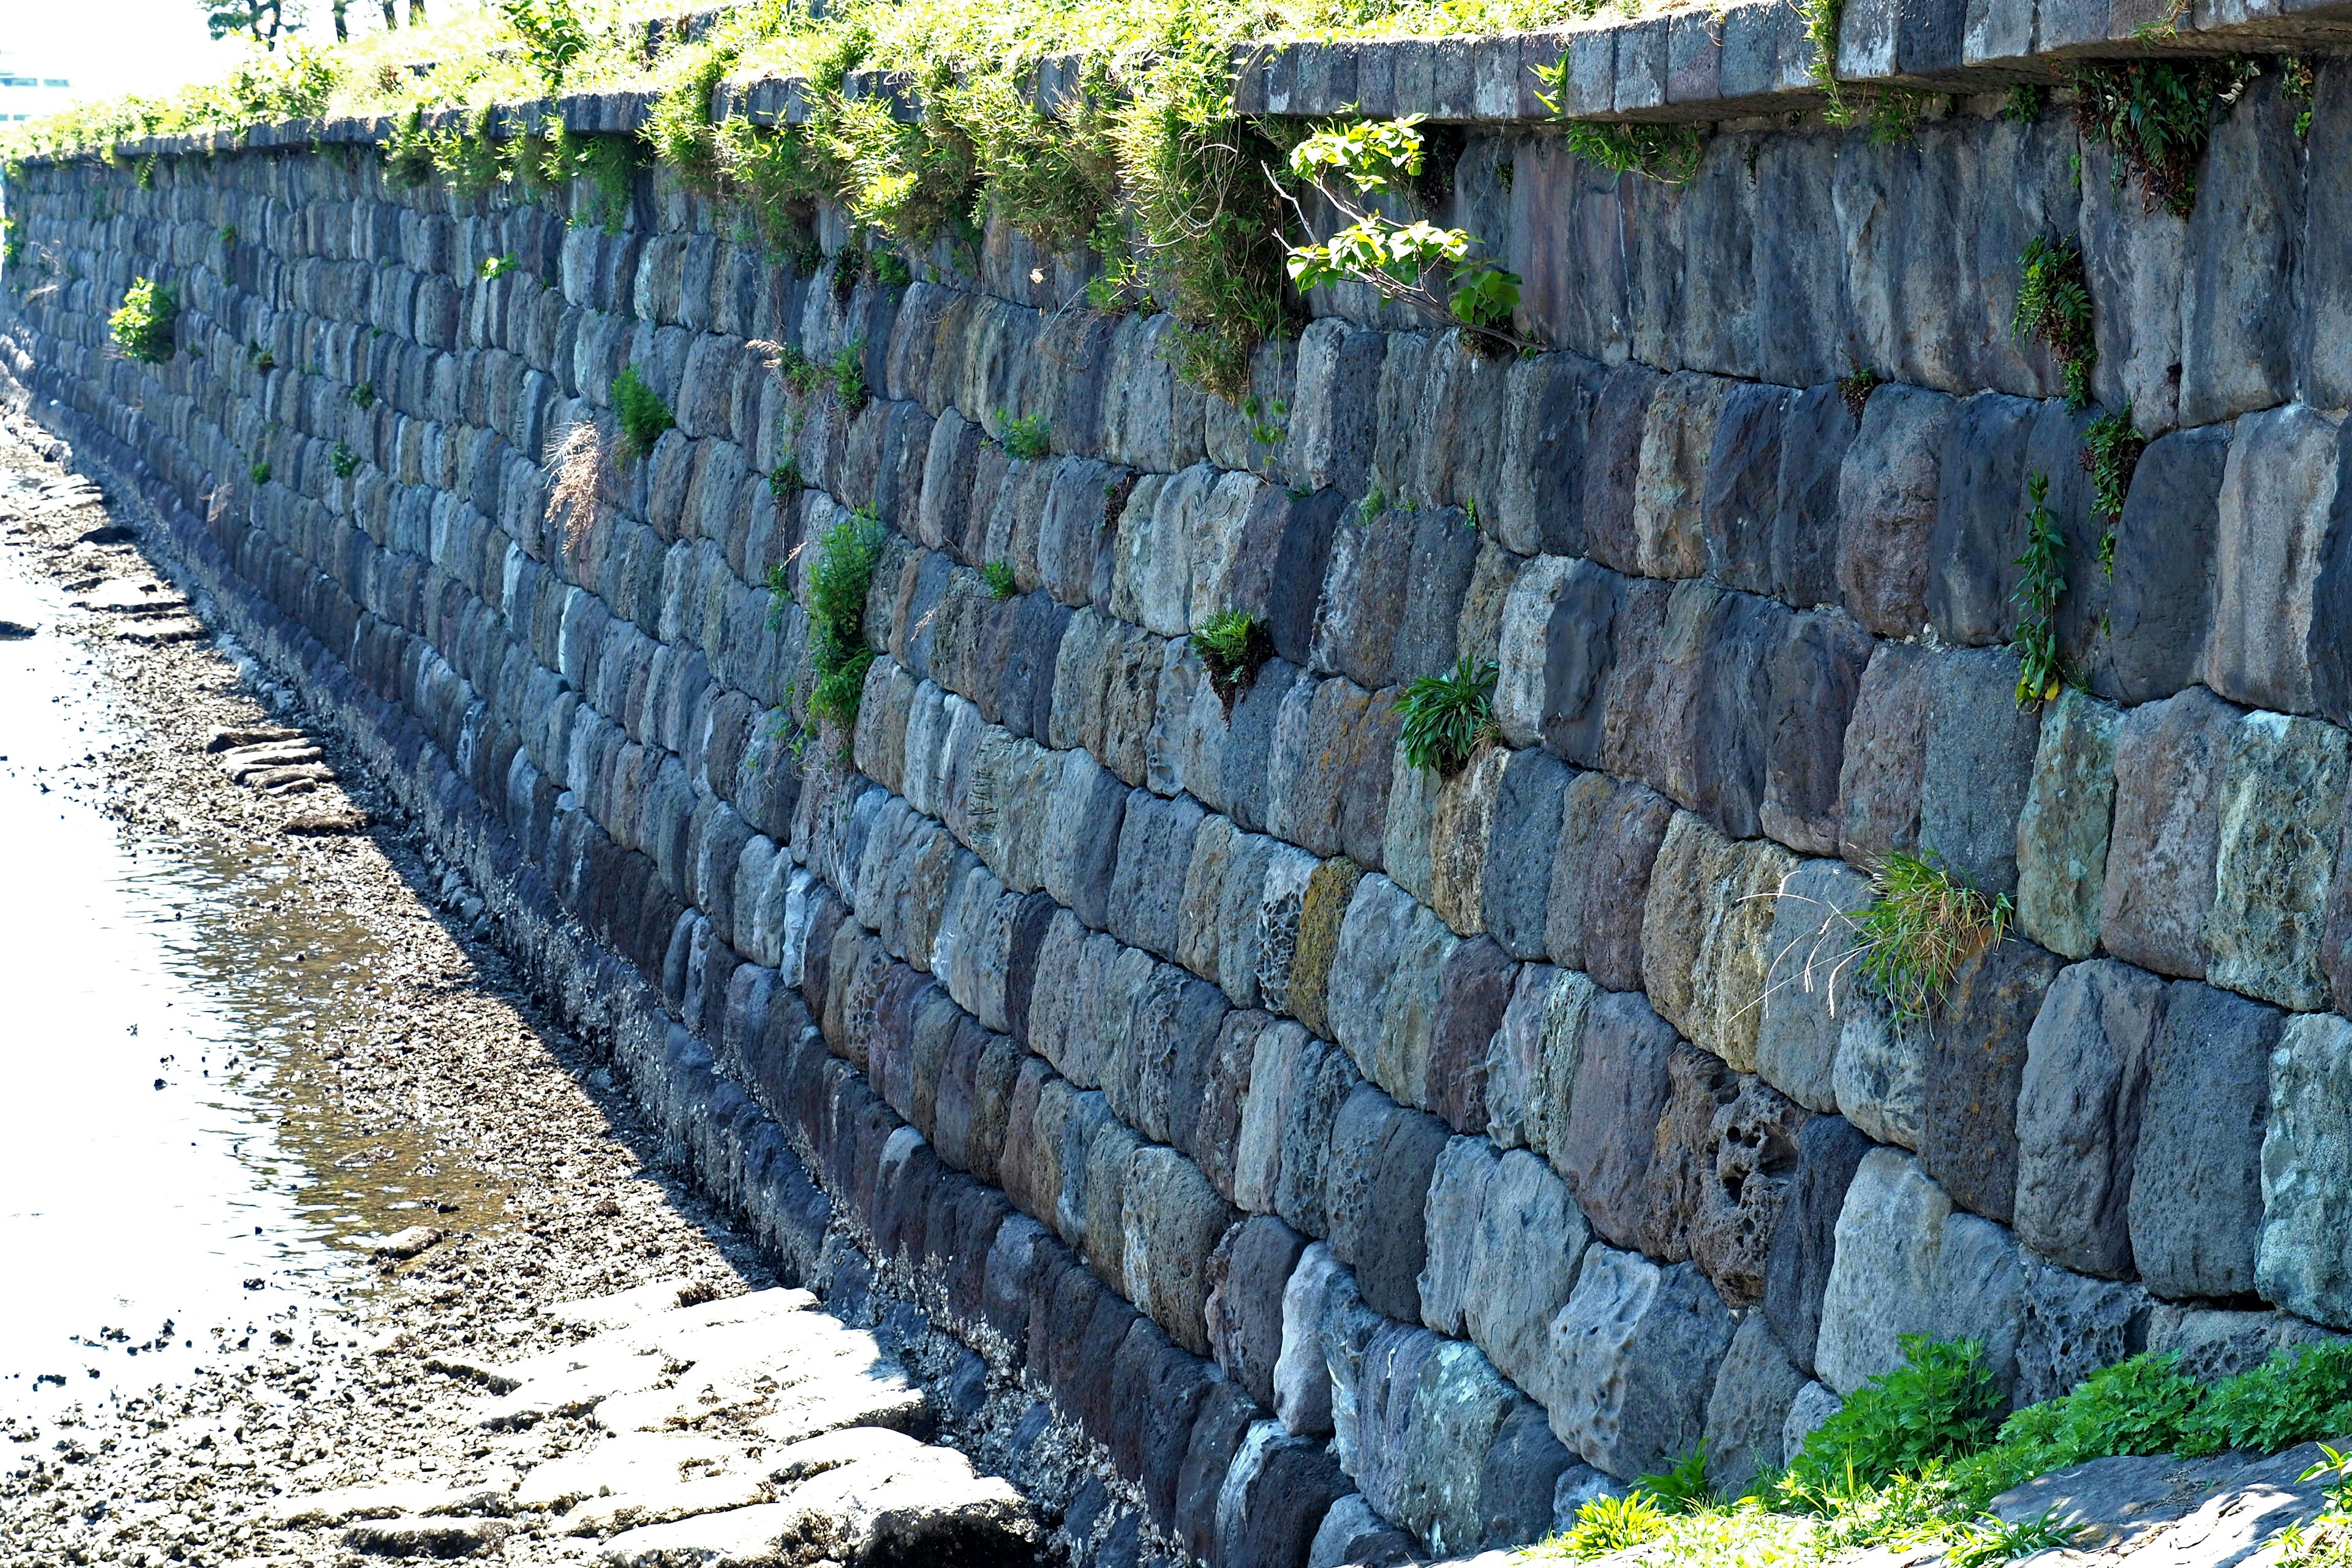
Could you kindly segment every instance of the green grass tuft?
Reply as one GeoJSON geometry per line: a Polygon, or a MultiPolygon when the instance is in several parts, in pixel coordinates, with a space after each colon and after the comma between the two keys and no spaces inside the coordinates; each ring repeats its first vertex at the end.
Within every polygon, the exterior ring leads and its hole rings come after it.
{"type": "Polygon", "coordinates": [[[345,443],[338,441],[332,449],[330,459],[332,471],[337,479],[349,479],[356,469],[360,460],[356,452],[345,443]]]}
{"type": "Polygon", "coordinates": [[[160,363],[169,360],[174,352],[178,300],[173,286],[139,277],[128,289],[119,309],[109,319],[110,337],[127,357],[142,363],[160,363]]]}
{"type": "Polygon", "coordinates": [[[1452,671],[1411,681],[1396,707],[1402,724],[1401,740],[1409,763],[1450,776],[1463,768],[1481,743],[1497,736],[1491,701],[1498,673],[1495,661],[1477,663],[1465,654],[1452,671]]]}
{"type": "Polygon", "coordinates": [[[1044,458],[1051,454],[1050,427],[1047,416],[1041,413],[1017,417],[1000,410],[999,421],[1003,430],[1003,445],[1013,458],[1029,460],[1044,458]]]}
{"type": "Polygon", "coordinates": [[[1855,947],[1864,982],[1904,1016],[1925,1017],[1932,1009],[1962,963],[2004,936],[2012,911],[2006,894],[1990,900],[1945,867],[1933,850],[1916,856],[1898,851],[1886,856],[1873,878],[1876,897],[1857,915],[1855,947]]]}
{"type": "Polygon", "coordinates": [[[624,461],[641,460],[649,457],[660,437],[675,426],[675,418],[668,405],[643,379],[636,364],[630,363],[615,377],[611,389],[611,399],[621,431],[616,455],[624,461]]]}
{"type": "Polygon", "coordinates": [[[1016,576],[1012,565],[1001,560],[988,562],[982,568],[982,578],[992,596],[1001,600],[1013,598],[1018,592],[1016,576]]]}
{"type": "Polygon", "coordinates": [[[871,510],[860,510],[835,523],[824,535],[808,578],[812,660],[816,679],[810,703],[812,715],[848,732],[856,723],[865,676],[876,655],[866,640],[864,617],[874,574],[888,530],[871,510]]]}

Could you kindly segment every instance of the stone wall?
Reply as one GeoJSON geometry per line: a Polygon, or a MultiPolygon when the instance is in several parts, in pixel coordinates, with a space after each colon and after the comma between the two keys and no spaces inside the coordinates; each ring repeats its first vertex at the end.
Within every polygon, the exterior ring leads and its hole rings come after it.
{"type": "Polygon", "coordinates": [[[993,232],[978,258],[904,289],[841,288],[761,258],[657,170],[618,235],[526,205],[394,190],[352,149],[32,167],[8,193],[25,242],[56,275],[11,280],[0,364],[87,454],[148,478],[177,552],[232,625],[348,727],[498,909],[502,934],[799,1278],[853,1306],[877,1278],[1042,1403],[991,1451],[1014,1476],[1074,1431],[1107,1483],[1073,1499],[1067,1531],[1090,1562],[1178,1552],[1232,1565],[1460,1552],[1537,1537],[1581,1498],[1708,1446],[1717,1478],[1737,1481],[1899,1357],[1898,1333],[1979,1338],[2020,1404],[2148,1346],[2215,1373],[2352,1320],[2352,865],[2338,866],[2352,704],[2352,521],[2333,321],[2352,72],[2328,65],[2307,142],[2267,80],[2222,125],[2196,219],[2149,216],[2057,110],[2029,126],[1969,105],[1896,149],[1812,125],[1725,134],[1685,190],[1601,175],[1522,127],[1472,137],[1455,201],[1516,257],[1553,353],[1498,361],[1333,300],[1296,342],[1262,350],[1253,414],[1184,387],[1162,358],[1173,323],[1079,308],[1076,268],[993,232]],[[1877,856],[1930,848],[2018,912],[1924,1023],[1894,1016],[1835,964],[1877,856]],[[2104,567],[2074,413],[2007,327],[2025,237],[2078,230],[2100,307],[2101,392],[2153,434],[2104,567]],[[846,747],[803,734],[814,542],[858,507],[890,529],[866,614],[877,654],[846,747]],[[538,453],[636,363],[678,419],[583,538],[551,531],[538,453]],[[2084,688],[2021,711],[2010,640],[2026,482],[2044,473],[2071,544],[2061,639],[2084,688]],[[1402,760],[1400,689],[1466,656],[1497,661],[1500,741],[1448,780],[1402,760]],[[105,320],[135,274],[179,286],[181,353],[160,368],[109,357],[105,320]],[[1186,635],[1229,607],[1264,616],[1277,657],[1228,705],[1186,635]],[[793,391],[772,371],[776,345],[860,357],[871,400],[793,391]],[[1854,413],[1831,380],[1857,360],[1895,374],[1854,413]],[[999,439],[1015,416],[1043,416],[1052,453],[1015,458],[999,439]]]}

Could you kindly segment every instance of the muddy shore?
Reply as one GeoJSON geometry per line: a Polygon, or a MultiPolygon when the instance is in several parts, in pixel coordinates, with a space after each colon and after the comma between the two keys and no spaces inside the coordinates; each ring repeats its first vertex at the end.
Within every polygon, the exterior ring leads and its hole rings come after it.
{"type": "MultiPolygon", "coordinates": [[[[671,1173],[630,1104],[585,1048],[538,1012],[479,928],[479,902],[404,830],[397,814],[289,694],[159,601],[175,598],[95,493],[45,458],[23,427],[0,427],[0,469],[16,478],[0,502],[0,544],[22,572],[95,605],[31,630],[88,649],[93,698],[111,708],[122,743],[91,754],[60,786],[99,799],[124,834],[247,878],[231,911],[258,963],[291,966],[338,958],[353,973],[345,1005],[312,1016],[278,1059],[251,1065],[293,1147],[351,1189],[396,1172],[404,1204],[366,1216],[382,1233],[406,1220],[399,1245],[380,1252],[362,1235],[336,1238],[352,1255],[349,1282],[324,1297],[259,1288],[244,1320],[175,1327],[205,1353],[197,1374],[139,1397],[75,1403],[71,1387],[54,1390],[40,1416],[8,1419],[0,1448],[0,1563],[323,1563],[363,1561],[341,1525],[275,1526],[270,1504],[285,1496],[374,1482],[491,1483],[584,1441],[584,1419],[557,1416],[522,1432],[485,1432],[468,1415],[483,1388],[432,1369],[434,1359],[512,1360],[579,1337],[547,1312],[554,1303],[676,1278],[716,1297],[772,1285],[753,1247],[671,1173]],[[222,756],[254,733],[320,750],[299,776],[233,783],[222,756]]],[[[502,1549],[507,1563],[578,1562],[597,1545],[520,1518],[502,1549]]]]}

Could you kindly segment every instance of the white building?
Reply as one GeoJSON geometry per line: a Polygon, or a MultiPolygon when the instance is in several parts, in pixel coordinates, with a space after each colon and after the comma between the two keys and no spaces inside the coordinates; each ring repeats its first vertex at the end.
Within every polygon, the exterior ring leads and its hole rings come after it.
{"type": "Polygon", "coordinates": [[[39,118],[66,108],[70,98],[70,80],[64,76],[45,74],[35,63],[23,60],[0,49],[0,124],[39,118]]]}

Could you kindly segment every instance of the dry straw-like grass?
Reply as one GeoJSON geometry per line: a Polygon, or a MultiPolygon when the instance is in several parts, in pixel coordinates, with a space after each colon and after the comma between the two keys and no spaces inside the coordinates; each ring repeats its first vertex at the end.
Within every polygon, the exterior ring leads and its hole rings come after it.
{"type": "Polygon", "coordinates": [[[576,551],[615,500],[618,484],[608,441],[595,419],[583,418],[559,430],[550,438],[543,458],[550,479],[545,518],[550,526],[560,529],[565,551],[576,551]]]}

